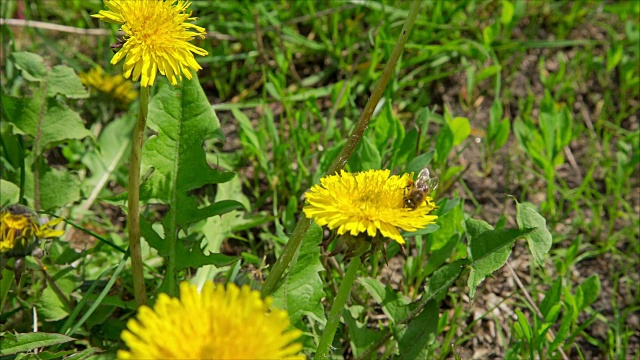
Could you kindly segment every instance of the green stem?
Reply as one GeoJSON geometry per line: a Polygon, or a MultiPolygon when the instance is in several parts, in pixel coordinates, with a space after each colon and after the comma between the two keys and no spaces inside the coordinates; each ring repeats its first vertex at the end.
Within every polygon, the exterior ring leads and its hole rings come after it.
{"type": "Polygon", "coordinates": [[[129,169],[128,214],[129,237],[134,294],[137,306],[145,305],[147,301],[146,291],[144,282],[143,265],[141,253],[140,236],[140,177],[141,155],[148,110],[149,95],[149,91],[148,87],[141,87],[140,92],[140,109],[137,122],[133,133],[129,169]]]}
{"type": "MultiPolygon", "coordinates": [[[[368,125],[372,115],[393,73],[403,49],[408,39],[421,5],[422,1],[412,1],[407,20],[403,27],[399,38],[384,69],[382,74],[375,87],[355,127],[339,155],[328,168],[327,174],[334,174],[340,170],[343,169],[362,137],[368,125]]],[[[281,257],[277,260],[266,279],[261,292],[263,297],[270,295],[284,272],[288,267],[299,247],[311,223],[311,220],[303,217],[299,221],[283,251],[281,257]]]]}
{"type": "Polygon", "coordinates": [[[280,278],[291,262],[295,255],[305,235],[311,224],[311,219],[304,217],[299,220],[289,240],[285,246],[281,255],[277,260],[265,281],[261,290],[262,297],[265,297],[271,294],[274,290],[280,278]]]}
{"type": "Polygon", "coordinates": [[[369,248],[369,244],[368,240],[364,240],[363,244],[361,244],[355,255],[352,259],[345,274],[335,299],[332,305],[325,329],[320,339],[315,358],[320,360],[329,359],[329,351],[338,326],[340,322],[340,315],[345,306],[347,300],[356,277],[357,271],[362,264],[361,255],[369,248]]]}

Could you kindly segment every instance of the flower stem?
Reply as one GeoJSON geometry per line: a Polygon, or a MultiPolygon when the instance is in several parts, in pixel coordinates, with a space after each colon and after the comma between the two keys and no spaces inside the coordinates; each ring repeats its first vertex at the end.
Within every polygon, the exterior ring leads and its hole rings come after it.
{"type": "MultiPolygon", "coordinates": [[[[384,69],[382,74],[375,87],[359,119],[357,124],[339,155],[328,168],[327,174],[334,174],[344,167],[364,134],[375,108],[381,97],[391,77],[417,17],[422,1],[412,1],[408,16],[403,27],[399,38],[384,69]]],[[[310,225],[311,220],[303,217],[298,223],[284,249],[280,258],[277,260],[266,279],[261,291],[263,297],[270,295],[273,291],[280,278],[289,265],[301,243],[310,225]]]]}
{"type": "Polygon", "coordinates": [[[303,239],[311,224],[311,220],[305,217],[299,220],[289,240],[285,246],[280,256],[277,260],[266,279],[261,290],[261,294],[263,298],[270,295],[274,290],[280,278],[294,257],[303,239]]]}
{"type": "Polygon", "coordinates": [[[317,350],[314,358],[322,360],[329,358],[329,351],[338,326],[340,322],[340,317],[341,313],[344,308],[352,287],[355,280],[357,271],[360,267],[362,262],[361,255],[368,249],[370,245],[368,241],[364,241],[356,251],[355,255],[352,259],[345,274],[335,299],[332,305],[325,329],[321,336],[317,350]]]}
{"type": "Polygon", "coordinates": [[[129,238],[134,294],[137,306],[145,305],[147,301],[147,296],[144,281],[143,266],[141,253],[140,236],[140,206],[139,202],[140,194],[140,177],[141,155],[148,110],[149,96],[149,87],[141,87],[140,92],[140,109],[137,122],[133,134],[130,159],[129,170],[128,209],[128,214],[129,238]]]}

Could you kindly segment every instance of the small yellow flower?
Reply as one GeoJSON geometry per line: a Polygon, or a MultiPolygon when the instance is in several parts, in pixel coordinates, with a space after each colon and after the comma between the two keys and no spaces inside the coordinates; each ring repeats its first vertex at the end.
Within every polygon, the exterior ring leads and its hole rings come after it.
{"type": "Polygon", "coordinates": [[[301,344],[293,342],[303,333],[299,330],[289,330],[290,324],[287,312],[282,310],[269,310],[272,298],[261,299],[259,291],[253,291],[247,286],[240,288],[233,284],[223,285],[207,282],[200,294],[194,285],[184,282],[180,286],[180,299],[172,298],[165,294],[160,294],[153,309],[143,305],[139,310],[137,319],[130,319],[127,325],[128,329],[123,331],[122,338],[130,350],[118,351],[118,358],[123,359],[304,359],[304,355],[297,355],[302,348],[301,344]]]}
{"type": "Polygon", "coordinates": [[[132,80],[137,81],[141,78],[141,86],[153,86],[158,71],[167,77],[172,84],[176,85],[178,79],[182,80],[182,73],[190,80],[193,76],[190,70],[201,70],[200,65],[196,62],[193,54],[208,55],[207,51],[190,43],[196,36],[204,39],[205,29],[189,22],[197,19],[186,12],[191,3],[180,0],[103,0],[109,10],[102,10],[97,14],[92,16],[110,23],[121,24],[121,30],[125,32],[124,43],[121,48],[114,56],[110,63],[115,65],[125,58],[123,69],[126,79],[133,75],[132,80]]]}
{"type": "Polygon", "coordinates": [[[415,231],[435,222],[437,216],[427,214],[436,208],[432,198],[428,196],[414,209],[405,207],[404,200],[413,174],[396,175],[390,176],[390,170],[371,170],[355,174],[343,171],[339,174],[327,176],[320,180],[320,184],[313,186],[306,195],[307,203],[303,210],[308,218],[313,218],[320,227],[326,225],[331,229],[337,229],[339,236],[348,232],[354,236],[366,232],[370,237],[374,237],[379,231],[382,236],[393,239],[401,244],[405,242],[398,230],[415,231]]]}
{"type": "Polygon", "coordinates": [[[64,235],[64,230],[53,230],[52,227],[61,222],[62,218],[57,219],[41,225],[38,216],[31,210],[19,204],[15,204],[4,207],[0,211],[0,253],[8,257],[23,257],[30,254],[35,246],[38,239],[58,237],[64,235]]]}
{"type": "Polygon", "coordinates": [[[133,83],[124,78],[121,74],[113,75],[109,75],[104,73],[103,69],[99,67],[95,67],[86,73],[80,73],[79,76],[83,84],[93,90],[110,97],[116,101],[116,103],[121,104],[125,107],[137,98],[138,94],[133,88],[133,83]]]}

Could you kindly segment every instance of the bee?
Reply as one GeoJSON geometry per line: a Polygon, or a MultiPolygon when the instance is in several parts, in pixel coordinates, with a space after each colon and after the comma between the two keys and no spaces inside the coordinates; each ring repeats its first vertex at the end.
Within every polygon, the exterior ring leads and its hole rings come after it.
{"type": "Polygon", "coordinates": [[[125,38],[124,37],[119,39],[117,37],[117,42],[113,44],[110,45],[110,47],[112,51],[114,54],[118,52],[124,45],[126,42],[125,38]]]}
{"type": "Polygon", "coordinates": [[[414,210],[423,202],[428,194],[437,187],[438,183],[437,177],[431,177],[428,168],[424,167],[419,173],[416,181],[411,180],[406,188],[408,192],[404,197],[403,201],[404,207],[414,210]]]}

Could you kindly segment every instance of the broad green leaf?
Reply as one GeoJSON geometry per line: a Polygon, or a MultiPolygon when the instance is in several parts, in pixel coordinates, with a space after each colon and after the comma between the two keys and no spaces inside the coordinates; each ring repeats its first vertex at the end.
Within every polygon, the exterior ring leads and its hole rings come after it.
{"type": "Polygon", "coordinates": [[[444,298],[449,288],[459,277],[465,265],[466,265],[470,262],[466,259],[462,259],[441,267],[434,272],[429,278],[425,287],[424,295],[421,300],[430,301],[434,299],[439,302],[444,298]]]}
{"type": "Polygon", "coordinates": [[[503,266],[506,262],[511,252],[511,248],[517,239],[532,231],[529,229],[518,230],[516,229],[486,230],[482,233],[482,229],[487,229],[486,222],[470,219],[465,223],[468,230],[469,246],[469,254],[471,261],[468,282],[471,299],[475,296],[477,286],[488,276],[503,266]],[[470,234],[475,234],[474,238],[470,234]]]}
{"type": "MultiPolygon", "coordinates": [[[[48,210],[61,207],[70,203],[77,201],[81,198],[79,180],[71,173],[65,170],[59,170],[49,167],[45,164],[43,159],[40,159],[40,195],[41,209],[48,210]]],[[[27,168],[25,172],[25,197],[33,200],[34,196],[34,174],[31,168],[27,168]]],[[[28,164],[33,164],[33,153],[24,160],[28,164]]]]}
{"type": "Polygon", "coordinates": [[[10,55],[15,63],[16,68],[22,70],[22,76],[28,81],[33,81],[37,82],[44,81],[47,74],[47,70],[43,60],[39,55],[33,53],[27,52],[15,52],[10,55]]]}
{"type": "Polygon", "coordinates": [[[47,148],[70,139],[82,139],[86,137],[93,138],[93,134],[85,128],[82,120],[77,113],[59,102],[55,99],[47,99],[45,111],[41,124],[39,120],[40,112],[42,104],[42,93],[37,91],[33,98],[17,98],[2,94],[2,108],[7,120],[11,123],[18,129],[17,133],[29,135],[33,139],[37,139],[39,126],[40,128],[40,151],[39,155],[47,148]]]}
{"type": "Polygon", "coordinates": [[[77,99],[89,97],[89,93],[82,83],[80,79],[72,68],[62,65],[58,65],[52,69],[47,78],[47,97],[53,97],[60,94],[68,98],[77,99]]]}
{"type": "Polygon", "coordinates": [[[342,314],[344,320],[348,330],[351,348],[355,357],[356,357],[366,352],[369,348],[371,346],[382,337],[383,333],[377,329],[369,328],[365,322],[365,324],[361,323],[352,317],[351,313],[345,309],[342,314]]]}
{"type": "MultiPolygon", "coordinates": [[[[237,261],[239,257],[225,255],[218,253],[213,253],[205,255],[199,244],[194,242],[189,248],[183,241],[178,241],[178,246],[176,246],[176,269],[181,270],[187,268],[197,268],[206,265],[214,265],[218,267],[226,266],[232,264],[237,261]]],[[[142,235],[149,244],[152,247],[158,251],[158,255],[164,257],[168,257],[170,253],[169,242],[164,239],[153,230],[150,223],[141,217],[141,231],[142,235]]]]}
{"type": "Polygon", "coordinates": [[[428,358],[427,349],[435,340],[437,332],[439,315],[439,309],[437,306],[437,302],[432,300],[428,302],[426,306],[418,316],[411,320],[406,328],[394,334],[398,339],[398,343],[399,353],[402,359],[424,359],[428,358]]]}
{"type": "Polygon", "coordinates": [[[0,207],[19,202],[20,188],[16,185],[10,182],[0,178],[0,198],[1,200],[0,207]]]}
{"type": "Polygon", "coordinates": [[[437,251],[447,244],[453,236],[459,236],[464,230],[461,224],[464,220],[464,216],[462,208],[463,204],[456,200],[447,201],[447,205],[455,203],[450,210],[443,214],[437,213],[439,216],[436,223],[441,227],[431,235],[431,251],[437,251]]]}
{"type": "Polygon", "coordinates": [[[41,351],[36,354],[32,353],[21,353],[16,356],[15,360],[45,360],[62,359],[67,360],[71,357],[64,357],[68,355],[75,354],[77,350],[69,350],[67,351],[53,352],[45,351],[41,351]]]}
{"type": "Polygon", "coordinates": [[[280,285],[273,294],[274,301],[273,306],[277,308],[284,309],[288,311],[292,324],[302,330],[307,331],[306,326],[302,318],[305,315],[311,314],[317,319],[323,321],[325,317],[321,299],[325,296],[323,279],[318,274],[325,269],[320,262],[320,243],[322,239],[322,228],[312,223],[302,242],[297,259],[295,263],[280,285]]]}
{"type": "Polygon", "coordinates": [[[442,265],[451,255],[453,251],[459,243],[460,238],[457,234],[452,236],[443,247],[432,252],[429,257],[427,262],[422,272],[424,276],[428,276],[442,265]]]}
{"type": "MultiPolygon", "coordinates": [[[[51,286],[47,286],[44,290],[38,302],[37,310],[40,317],[46,321],[57,321],[67,317],[70,311],[57,293],[53,290],[51,286]]],[[[58,287],[67,298],[71,298],[71,293],[73,292],[77,285],[74,279],[73,275],[67,274],[62,277],[56,278],[56,284],[58,287]]]]}
{"type": "Polygon", "coordinates": [[[545,294],[544,298],[539,307],[541,313],[547,322],[550,322],[549,314],[553,306],[560,303],[561,290],[562,286],[562,277],[558,277],[555,282],[551,285],[550,289],[543,294],[545,294]]]}
{"type": "Polygon", "coordinates": [[[475,82],[478,83],[489,77],[494,76],[499,73],[502,69],[500,65],[491,65],[493,66],[486,67],[480,70],[475,76],[475,82]]]}
{"type": "Polygon", "coordinates": [[[594,274],[582,282],[579,287],[582,291],[583,295],[583,299],[579,305],[579,310],[582,311],[596,301],[599,295],[601,288],[601,283],[598,275],[594,274]]]}
{"type": "Polygon", "coordinates": [[[434,160],[438,166],[446,163],[447,160],[454,143],[454,134],[450,126],[447,123],[442,129],[439,134],[436,140],[436,150],[434,160]]]}
{"type": "Polygon", "coordinates": [[[398,148],[394,148],[393,155],[393,160],[392,164],[389,168],[394,168],[398,165],[407,163],[407,161],[409,158],[413,159],[416,151],[418,138],[418,134],[419,134],[417,129],[411,129],[406,135],[401,143],[398,148]]]}
{"type": "Polygon", "coordinates": [[[393,323],[397,323],[406,317],[410,310],[409,303],[411,302],[402,293],[393,291],[391,287],[383,285],[379,280],[372,278],[367,278],[363,277],[356,280],[358,281],[382,308],[383,312],[388,316],[393,323]]]}
{"type": "Polygon", "coordinates": [[[506,25],[510,24],[513,18],[515,10],[514,6],[511,2],[507,0],[503,0],[502,5],[501,20],[502,24],[506,25]]]}
{"type": "Polygon", "coordinates": [[[133,116],[127,114],[108,123],[100,134],[97,143],[97,150],[89,152],[82,158],[82,163],[90,170],[91,176],[83,181],[83,185],[90,188],[89,192],[93,191],[96,187],[102,188],[119,168],[124,159],[128,159],[128,155],[130,151],[131,136],[136,120],[133,116]]]}
{"type": "Polygon", "coordinates": [[[471,127],[468,119],[463,117],[457,117],[449,121],[449,125],[453,134],[453,145],[458,146],[470,135],[471,131],[471,127]]]}
{"type": "Polygon", "coordinates": [[[53,333],[30,333],[18,334],[4,333],[0,339],[0,355],[9,355],[31,351],[37,348],[45,347],[65,343],[76,339],[64,335],[53,333]]]}
{"type": "Polygon", "coordinates": [[[515,309],[515,311],[517,315],[517,321],[515,325],[520,328],[520,333],[523,339],[524,339],[529,343],[531,343],[532,339],[532,329],[526,317],[519,309],[515,309]]]}
{"type": "Polygon", "coordinates": [[[364,171],[372,169],[380,169],[382,164],[381,156],[378,150],[370,139],[364,136],[360,142],[359,142],[353,155],[349,161],[351,171],[364,171]]]}
{"type": "Polygon", "coordinates": [[[404,170],[404,173],[409,173],[413,172],[414,174],[418,174],[423,168],[429,165],[432,161],[434,157],[434,152],[430,150],[430,152],[422,154],[412,159],[404,170]]]}
{"type": "Polygon", "coordinates": [[[552,242],[552,236],[546,226],[546,220],[532,207],[526,204],[516,203],[517,211],[517,222],[520,229],[536,229],[525,236],[527,240],[529,248],[537,264],[542,265],[544,262],[544,256],[548,253],[551,248],[552,242]]]}
{"type": "Polygon", "coordinates": [[[494,145],[496,150],[501,148],[505,145],[508,140],[510,133],[511,126],[511,122],[507,119],[503,119],[500,123],[499,129],[496,135],[495,141],[494,145]]]}
{"type": "MultiPolygon", "coordinates": [[[[163,221],[166,230],[174,231],[189,224],[226,211],[230,211],[233,206],[211,204],[204,208],[198,208],[198,199],[188,193],[203,186],[229,181],[235,174],[212,169],[206,161],[203,144],[207,139],[219,138],[219,122],[199,84],[198,78],[182,82],[174,87],[164,80],[160,80],[158,92],[150,101],[148,117],[149,127],[158,133],[146,142],[143,148],[143,163],[141,173],[154,172],[141,187],[141,199],[150,199],[171,205],[163,221]]],[[[241,208],[238,203],[237,208],[241,208]]]]}

